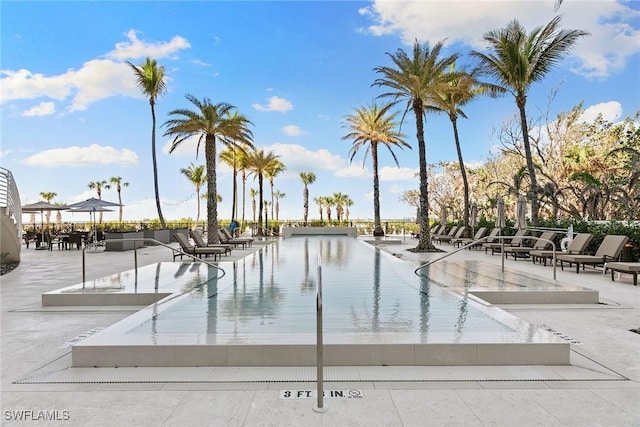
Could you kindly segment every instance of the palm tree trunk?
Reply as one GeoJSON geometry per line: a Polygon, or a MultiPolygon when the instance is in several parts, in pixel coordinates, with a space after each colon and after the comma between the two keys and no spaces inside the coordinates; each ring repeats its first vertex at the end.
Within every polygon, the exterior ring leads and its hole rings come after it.
{"type": "Polygon", "coordinates": [[[218,244],[219,242],[217,215],[217,191],[216,168],[216,145],[215,136],[211,135],[207,135],[205,141],[205,155],[207,171],[207,190],[208,194],[207,203],[207,240],[209,244],[218,244]]]}
{"type": "Polygon", "coordinates": [[[242,227],[244,227],[245,219],[245,212],[246,192],[246,173],[244,169],[242,171],[242,180],[243,184],[242,191],[242,215],[241,230],[242,232],[242,227]]]}
{"type": "Polygon", "coordinates": [[[531,221],[533,226],[538,226],[538,191],[537,182],[528,133],[528,127],[525,108],[526,104],[526,96],[522,95],[517,95],[516,100],[519,109],[526,161],[530,182],[530,193],[529,195],[531,203],[531,221]]]}
{"type": "Polygon", "coordinates": [[[379,185],[378,164],[377,143],[372,141],[371,144],[372,166],[373,170],[373,187],[374,195],[373,193],[374,201],[374,225],[373,236],[384,236],[384,231],[381,226],[380,219],[379,185]]]}
{"type": "Polygon", "coordinates": [[[236,215],[237,201],[237,172],[235,164],[235,159],[234,157],[233,178],[233,187],[232,204],[231,221],[235,220],[236,215]]]}
{"type": "Polygon", "coordinates": [[[261,173],[258,176],[259,188],[259,192],[258,215],[258,229],[257,236],[264,236],[263,224],[262,220],[263,216],[262,214],[263,208],[263,176],[261,173]]]}
{"type": "Polygon", "coordinates": [[[414,251],[421,252],[430,251],[434,249],[431,239],[429,227],[428,210],[428,182],[427,173],[426,150],[424,138],[423,110],[421,100],[418,99],[414,101],[413,108],[415,113],[419,156],[419,166],[420,214],[418,219],[419,229],[419,236],[418,243],[414,251]]]}
{"type": "Polygon", "coordinates": [[[271,201],[271,217],[273,220],[274,216],[274,186],[273,179],[271,179],[270,182],[271,201]]]}
{"type": "Polygon", "coordinates": [[[309,194],[307,185],[305,183],[303,191],[303,201],[304,199],[303,206],[303,222],[304,226],[307,226],[308,216],[308,198],[309,194]]]}
{"type": "Polygon", "coordinates": [[[199,187],[196,188],[197,206],[197,214],[196,218],[195,227],[193,228],[197,228],[199,220],[200,214],[200,191],[199,187]]]}
{"type": "Polygon", "coordinates": [[[457,120],[454,115],[450,117],[452,123],[454,135],[455,142],[463,184],[464,210],[463,216],[464,226],[467,227],[469,226],[470,213],[469,192],[469,185],[465,167],[464,165],[459,137],[457,127],[457,120]]]}
{"type": "Polygon", "coordinates": [[[156,120],[154,104],[153,98],[150,98],[150,102],[152,118],[152,142],[151,140],[152,148],[152,160],[154,180],[154,184],[156,204],[158,214],[161,226],[164,230],[166,228],[166,224],[162,212],[160,202],[159,190],[158,177],[157,158],[156,153],[156,120]]]}
{"type": "Polygon", "coordinates": [[[119,223],[122,223],[123,209],[121,195],[121,190],[119,187],[117,190],[118,194],[119,210],[119,223]]]}

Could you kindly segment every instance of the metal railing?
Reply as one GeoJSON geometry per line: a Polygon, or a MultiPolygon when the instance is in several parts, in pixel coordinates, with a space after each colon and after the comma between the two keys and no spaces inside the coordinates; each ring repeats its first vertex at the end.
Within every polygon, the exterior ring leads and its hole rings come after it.
{"type": "MultiPolygon", "coordinates": [[[[129,242],[133,242],[134,266],[135,274],[137,275],[138,266],[137,263],[137,251],[138,247],[137,242],[151,242],[157,245],[163,246],[170,249],[172,252],[175,260],[176,255],[186,256],[191,258],[195,261],[201,262],[217,269],[223,273],[215,279],[221,279],[227,273],[221,267],[208,261],[202,259],[192,254],[187,253],[179,249],[152,238],[132,238],[130,239],[108,239],[92,242],[85,245],[82,249],[82,272],[83,290],[86,282],[86,250],[90,248],[97,248],[97,247],[110,242],[114,243],[129,242]]],[[[144,247],[144,245],[140,245],[140,247],[144,247]]]]}
{"type": "Polygon", "coordinates": [[[505,255],[504,246],[504,240],[511,240],[516,237],[522,238],[523,240],[527,239],[545,241],[552,244],[552,256],[553,278],[554,282],[556,279],[556,246],[553,241],[533,236],[486,236],[468,244],[460,247],[451,252],[447,252],[444,256],[430,261],[420,266],[414,270],[414,274],[426,277],[419,272],[421,270],[433,264],[449,257],[465,249],[475,246],[482,243],[493,242],[498,239],[501,244],[501,269],[504,274],[504,264],[505,255]]]}
{"type": "Polygon", "coordinates": [[[323,360],[323,318],[322,295],[322,269],[321,256],[318,254],[318,264],[317,268],[318,282],[318,288],[316,298],[317,322],[317,388],[316,392],[317,396],[317,402],[313,409],[317,412],[325,412],[324,401],[323,376],[324,361],[323,360]]]}
{"type": "Polygon", "coordinates": [[[21,201],[19,192],[11,171],[4,168],[0,167],[0,207],[6,209],[5,214],[12,218],[14,222],[18,238],[18,239],[22,239],[22,224],[21,220],[22,214],[21,201]]]}

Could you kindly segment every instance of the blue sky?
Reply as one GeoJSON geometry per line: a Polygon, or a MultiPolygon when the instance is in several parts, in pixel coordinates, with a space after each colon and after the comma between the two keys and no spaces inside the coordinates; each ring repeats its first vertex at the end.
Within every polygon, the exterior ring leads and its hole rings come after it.
{"type": "MultiPolygon", "coordinates": [[[[275,188],[287,194],[280,202],[280,219],[302,218],[302,184],[298,173],[312,171],[319,177],[310,187],[310,199],[340,191],[352,198],[351,218],[373,218],[371,162],[369,158],[362,169],[363,152],[348,163],[349,142],[342,140],[344,118],[356,107],[372,102],[382,91],[370,85],[377,77],[372,68],[390,63],[385,53],[410,49],[414,39],[433,44],[446,38],[446,54],[483,48],[482,35],[488,30],[502,28],[515,17],[529,30],[547,23],[554,15],[554,1],[339,1],[55,2],[4,1],[0,3],[1,26],[0,87],[0,165],[14,174],[24,204],[38,201],[40,192],[57,192],[54,202],[73,203],[96,195],[87,184],[120,175],[130,185],[123,189],[124,218],[132,220],[156,217],[150,149],[151,116],[148,101],[140,94],[126,60],[140,65],[148,55],[166,67],[169,91],[157,101],[159,180],[163,214],[168,220],[196,216],[194,186],[178,171],[191,163],[204,164],[204,152],[196,160],[195,144],[185,144],[170,155],[162,126],[171,110],[191,107],[184,94],[232,104],[252,121],[255,146],[280,155],[288,170],[275,179],[275,188]]],[[[564,1],[560,9],[563,27],[587,30],[592,36],[582,39],[568,58],[528,93],[528,108],[531,118],[546,110],[550,89],[560,88],[551,107],[553,114],[583,102],[590,116],[600,112],[613,122],[640,111],[640,1],[564,1]]],[[[484,162],[497,143],[493,131],[517,112],[512,96],[498,99],[480,99],[465,109],[469,118],[458,123],[464,158],[469,165],[484,162]]],[[[418,155],[413,121],[408,119],[402,129],[414,150],[397,151],[400,168],[384,150],[380,157],[382,218],[388,219],[414,216],[413,209],[397,200],[403,191],[417,188],[418,155]]],[[[457,160],[449,120],[445,116],[429,116],[426,125],[428,162],[457,160]]],[[[231,217],[231,170],[218,166],[218,190],[224,200],[219,206],[220,219],[231,217]]],[[[64,214],[64,220],[85,221],[85,214],[64,214]]],[[[117,201],[116,191],[103,190],[103,199],[117,201]]],[[[316,205],[310,204],[310,217],[318,218],[316,205]]],[[[104,214],[105,221],[117,219],[117,212],[104,214]]],[[[246,219],[251,219],[250,204],[247,200],[246,219]]],[[[250,177],[249,186],[258,187],[250,177]]]]}

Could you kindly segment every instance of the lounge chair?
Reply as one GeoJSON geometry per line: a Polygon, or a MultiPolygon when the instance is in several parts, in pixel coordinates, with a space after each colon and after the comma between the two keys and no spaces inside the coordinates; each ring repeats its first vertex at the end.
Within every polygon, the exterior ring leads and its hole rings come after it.
{"type": "Polygon", "coordinates": [[[629,239],[628,236],[622,235],[607,235],[602,242],[594,255],[589,255],[579,254],[575,255],[571,254],[562,254],[556,257],[561,263],[562,270],[564,262],[568,262],[570,266],[576,263],[576,272],[578,275],[581,264],[583,268],[587,265],[592,265],[594,266],[604,264],[606,270],[606,263],[609,261],[614,261],[618,259],[622,250],[622,249],[629,239]]]}
{"type": "Polygon", "coordinates": [[[206,256],[213,255],[215,260],[222,256],[222,255],[226,253],[226,249],[222,248],[212,247],[198,247],[191,244],[188,238],[185,234],[181,233],[175,233],[174,236],[175,240],[179,243],[182,251],[174,250],[173,257],[174,261],[179,255],[181,260],[184,254],[184,253],[197,256],[201,259],[203,255],[206,256]]]}
{"type": "Polygon", "coordinates": [[[482,238],[486,235],[487,231],[487,227],[481,227],[476,231],[475,235],[471,238],[467,237],[455,238],[451,240],[451,242],[454,246],[458,247],[466,245],[478,240],[482,238]]]}
{"type": "Polygon", "coordinates": [[[556,232],[548,231],[541,233],[540,240],[536,240],[533,246],[529,247],[525,246],[505,246],[504,250],[507,257],[510,253],[516,261],[518,257],[529,257],[532,251],[541,250],[549,250],[552,246],[550,241],[554,240],[557,234],[556,232]]]}
{"type": "Polygon", "coordinates": [[[224,228],[223,228],[219,230],[224,234],[226,238],[230,239],[234,239],[241,240],[247,242],[248,246],[252,246],[254,239],[250,237],[235,237],[231,235],[230,231],[224,228]]]}
{"type": "Polygon", "coordinates": [[[504,246],[499,238],[495,242],[491,242],[483,243],[482,246],[487,254],[490,249],[492,255],[497,252],[499,253],[502,247],[511,246],[509,247],[523,246],[527,235],[529,234],[529,230],[525,229],[522,229],[517,231],[515,235],[509,240],[505,240],[504,246]]]}
{"type": "Polygon", "coordinates": [[[439,239],[441,243],[448,242],[450,245],[452,241],[454,239],[459,239],[466,235],[468,231],[468,227],[460,226],[453,236],[447,235],[448,236],[443,236],[439,239]]]}
{"type": "MultiPolygon", "coordinates": [[[[577,233],[567,247],[567,252],[556,251],[556,256],[563,254],[570,254],[575,255],[580,254],[584,254],[588,247],[594,236],[589,233],[577,233]]],[[[538,259],[542,259],[545,267],[547,260],[553,258],[553,250],[533,250],[528,254],[532,257],[532,262],[535,264],[538,259]]]]}
{"type": "Polygon", "coordinates": [[[605,274],[607,269],[611,269],[611,280],[614,281],[614,272],[632,274],[633,278],[633,285],[637,287],[638,279],[638,275],[640,272],[640,262],[610,262],[605,265],[605,274]]]}
{"type": "Polygon", "coordinates": [[[459,227],[457,226],[453,226],[449,231],[447,234],[439,234],[432,237],[433,242],[434,241],[441,242],[444,237],[444,239],[449,238],[453,238],[459,227]]]}
{"type": "Polygon", "coordinates": [[[196,247],[204,248],[207,247],[217,247],[225,249],[225,254],[229,254],[233,249],[233,245],[227,244],[208,244],[204,239],[201,233],[197,230],[189,230],[190,235],[194,242],[196,247]]]}
{"type": "Polygon", "coordinates": [[[225,234],[223,232],[220,228],[218,231],[219,238],[221,242],[220,243],[233,245],[235,247],[240,246],[244,249],[247,245],[251,244],[247,241],[243,239],[235,238],[230,238],[225,234]]]}

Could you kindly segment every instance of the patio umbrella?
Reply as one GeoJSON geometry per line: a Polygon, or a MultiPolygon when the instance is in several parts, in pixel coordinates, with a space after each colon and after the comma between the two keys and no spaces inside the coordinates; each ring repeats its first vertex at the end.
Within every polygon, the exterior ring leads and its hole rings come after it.
{"type": "Polygon", "coordinates": [[[22,213],[34,213],[41,212],[42,243],[40,247],[44,247],[45,241],[44,225],[43,214],[44,211],[62,210],[66,210],[68,207],[65,205],[57,205],[53,204],[43,201],[38,201],[38,202],[22,206],[22,213]]]}
{"type": "Polygon", "coordinates": [[[446,206],[443,205],[441,209],[441,211],[440,222],[442,226],[446,226],[447,209],[446,206]]]}
{"type": "Polygon", "coordinates": [[[472,228],[472,235],[476,234],[475,233],[475,227],[477,226],[478,222],[477,217],[478,211],[477,204],[475,203],[471,205],[470,218],[470,224],[472,228]]]}
{"type": "Polygon", "coordinates": [[[527,204],[526,199],[524,195],[519,195],[516,206],[516,221],[515,226],[518,230],[522,230],[527,227],[526,218],[526,212],[527,204]]]}
{"type": "Polygon", "coordinates": [[[90,221],[92,221],[94,234],[95,236],[96,230],[96,224],[95,213],[98,212],[112,212],[113,210],[114,209],[109,209],[105,207],[82,207],[80,208],[68,209],[69,212],[86,212],[90,213],[90,221]]]}
{"type": "Polygon", "coordinates": [[[497,209],[495,226],[501,230],[503,230],[506,226],[505,207],[504,200],[503,198],[499,198],[497,202],[497,209]]]}

